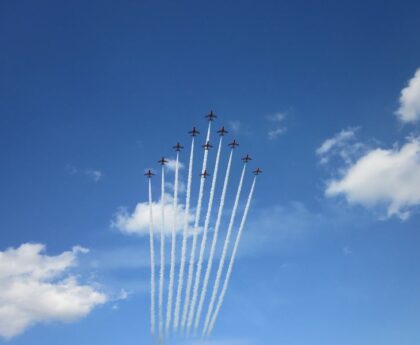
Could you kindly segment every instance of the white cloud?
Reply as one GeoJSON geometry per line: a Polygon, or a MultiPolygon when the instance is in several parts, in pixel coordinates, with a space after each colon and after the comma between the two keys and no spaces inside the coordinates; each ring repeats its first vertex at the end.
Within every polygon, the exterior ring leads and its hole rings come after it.
{"type": "Polygon", "coordinates": [[[103,173],[102,172],[98,170],[93,170],[89,169],[84,171],[84,174],[91,178],[94,182],[97,182],[102,179],[103,175],[103,173]]]}
{"type": "Polygon", "coordinates": [[[318,155],[322,156],[327,154],[334,148],[338,146],[342,146],[350,139],[354,138],[356,129],[354,128],[348,128],[350,129],[343,130],[338,133],[331,138],[328,139],[324,141],[320,147],[316,150],[317,155],[318,155]]]}
{"type": "MultiPolygon", "coordinates": [[[[175,171],[176,169],[176,159],[167,159],[168,162],[166,164],[167,169],[170,171],[175,171]]],[[[183,163],[179,162],[178,161],[179,169],[183,169],[184,167],[183,163]]]]}
{"type": "Polygon", "coordinates": [[[230,120],[232,121],[228,121],[228,125],[227,129],[231,134],[236,135],[240,134],[243,136],[248,136],[252,135],[252,130],[245,122],[237,120],[230,120]]]}
{"type": "Polygon", "coordinates": [[[116,296],[116,300],[126,300],[129,296],[129,291],[128,293],[125,289],[121,289],[117,297],[116,296]]]}
{"type": "Polygon", "coordinates": [[[284,122],[286,118],[286,114],[284,113],[278,113],[271,115],[267,116],[267,118],[270,123],[270,128],[268,132],[268,138],[271,140],[277,139],[280,135],[284,134],[287,130],[287,128],[284,124],[284,122]]]}
{"type": "MultiPolygon", "coordinates": [[[[111,226],[119,230],[124,233],[130,234],[149,235],[149,207],[148,202],[141,202],[136,205],[134,210],[131,214],[124,208],[120,208],[115,215],[113,220],[111,222],[111,226]]],[[[166,193],[164,206],[165,222],[164,234],[170,235],[172,231],[172,226],[175,215],[172,196],[166,193]]],[[[152,203],[153,221],[155,231],[160,231],[162,223],[162,204],[160,200],[152,203]]],[[[184,207],[182,204],[178,204],[177,213],[176,211],[177,226],[176,231],[180,233],[183,229],[184,217],[184,207]]],[[[193,216],[190,212],[189,218],[190,224],[193,220],[193,216]]]]}
{"type": "Polygon", "coordinates": [[[234,121],[229,121],[229,126],[233,133],[235,134],[239,133],[242,128],[242,125],[240,121],[236,120],[234,121]]]}
{"type": "Polygon", "coordinates": [[[282,127],[281,128],[277,128],[269,131],[268,134],[269,139],[273,140],[275,139],[284,133],[285,133],[286,129],[287,128],[282,127]]]}
{"type": "Polygon", "coordinates": [[[347,246],[342,249],[343,255],[348,256],[352,255],[353,254],[353,250],[349,247],[347,246]]]}
{"type": "Polygon", "coordinates": [[[95,169],[80,169],[75,167],[71,165],[67,165],[66,168],[68,172],[72,175],[80,174],[88,177],[94,181],[94,182],[98,182],[103,178],[103,174],[104,173],[99,170],[95,169]]]}
{"type": "Polygon", "coordinates": [[[356,133],[358,130],[358,128],[350,128],[343,130],[323,142],[320,147],[317,148],[316,153],[320,160],[319,161],[320,164],[326,164],[330,161],[333,156],[338,156],[347,164],[351,164],[355,156],[359,155],[361,150],[365,149],[365,145],[355,141],[356,133]]]}
{"type": "Polygon", "coordinates": [[[119,293],[117,294],[113,300],[115,302],[112,306],[111,309],[115,310],[119,309],[119,304],[118,302],[129,299],[130,293],[124,289],[121,289],[119,293]]]}
{"type": "Polygon", "coordinates": [[[420,120],[420,69],[418,69],[415,74],[413,78],[409,81],[407,86],[403,89],[402,89],[399,101],[400,101],[400,107],[395,113],[399,120],[405,123],[412,123],[416,122],[420,120]]]}
{"type": "Polygon", "coordinates": [[[365,153],[353,164],[346,169],[340,178],[329,182],[326,189],[326,196],[331,197],[339,195],[343,195],[349,203],[357,203],[369,208],[378,207],[385,207],[387,217],[396,216],[405,219],[410,216],[410,211],[415,207],[420,205],[420,138],[409,138],[405,144],[400,148],[396,146],[391,149],[373,149],[365,153]]]}
{"type": "Polygon", "coordinates": [[[26,243],[17,248],[10,248],[0,253],[0,336],[8,339],[20,334],[33,325],[40,323],[55,321],[69,322],[77,320],[89,314],[95,306],[105,303],[107,299],[105,295],[99,292],[93,286],[79,284],[75,276],[64,274],[69,268],[75,266],[78,253],[86,253],[87,249],[80,247],[76,247],[57,256],[48,256],[44,254],[45,246],[41,244],[34,244],[26,243]]]}

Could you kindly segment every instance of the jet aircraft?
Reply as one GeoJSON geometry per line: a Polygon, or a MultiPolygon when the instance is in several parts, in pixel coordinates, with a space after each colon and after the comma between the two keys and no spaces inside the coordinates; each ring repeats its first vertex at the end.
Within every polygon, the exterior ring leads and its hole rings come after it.
{"type": "Polygon", "coordinates": [[[177,144],[173,146],[173,148],[174,150],[179,152],[180,151],[184,148],[178,141],[177,144]]]}
{"type": "Polygon", "coordinates": [[[250,154],[248,154],[242,158],[242,161],[245,163],[249,162],[249,161],[253,159],[248,155],[250,154]]]}
{"type": "Polygon", "coordinates": [[[157,162],[161,165],[166,165],[164,164],[168,163],[168,160],[167,160],[163,157],[157,162]]]}
{"type": "Polygon", "coordinates": [[[232,141],[232,142],[228,144],[232,149],[236,148],[238,145],[239,147],[239,143],[235,140],[232,141]]]}
{"type": "Polygon", "coordinates": [[[228,132],[223,125],[217,132],[220,136],[223,136],[228,133],[228,132]]]}
{"type": "Polygon", "coordinates": [[[150,178],[155,175],[150,169],[144,174],[144,175],[149,178],[150,178]]]}
{"type": "Polygon", "coordinates": [[[205,144],[201,146],[206,150],[208,150],[213,147],[210,143],[211,142],[208,142],[205,144]]]}
{"type": "Polygon", "coordinates": [[[188,132],[191,136],[195,137],[196,136],[200,133],[196,128],[197,127],[193,127],[193,128],[192,130],[188,132]]]}
{"type": "Polygon", "coordinates": [[[201,177],[206,178],[210,176],[210,175],[207,171],[206,169],[204,172],[200,174],[201,177]]]}
{"type": "Polygon", "coordinates": [[[218,117],[212,112],[214,111],[210,111],[210,112],[209,114],[205,116],[208,120],[209,121],[214,121],[215,117],[216,118],[218,117]]]}

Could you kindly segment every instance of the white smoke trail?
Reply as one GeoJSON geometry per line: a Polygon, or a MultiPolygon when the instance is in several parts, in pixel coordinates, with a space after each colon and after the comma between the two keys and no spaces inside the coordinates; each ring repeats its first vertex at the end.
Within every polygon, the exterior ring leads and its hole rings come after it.
{"type": "Polygon", "coordinates": [[[155,333],[155,270],[154,237],[153,215],[152,206],[152,193],[151,178],[149,178],[149,226],[150,248],[150,259],[151,279],[150,283],[151,287],[151,307],[150,311],[151,325],[151,334],[154,335],[155,333]]]}
{"type": "Polygon", "coordinates": [[[196,315],[194,327],[196,332],[197,331],[201,317],[203,307],[206,295],[214,256],[218,237],[218,234],[221,222],[225,200],[226,193],[229,179],[231,165],[233,153],[233,149],[232,148],[229,158],[226,170],[224,182],[221,197],[214,230],[213,238],[206,270],[199,302],[196,315]]]}
{"type": "Polygon", "coordinates": [[[210,327],[209,325],[207,336],[210,336],[215,324],[218,314],[223,303],[229,282],[233,267],[238,247],[240,241],[244,226],[250,206],[255,186],[256,180],[256,176],[253,181],[252,185],[247,201],[242,219],[240,225],[236,238],[234,246],[225,279],[218,301],[216,308],[211,320],[210,327]]]}
{"type": "Polygon", "coordinates": [[[175,271],[176,241],[177,216],[178,200],[178,184],[179,162],[179,152],[177,152],[175,170],[174,196],[174,215],[172,232],[171,247],[171,259],[169,280],[168,291],[168,297],[166,313],[166,332],[167,336],[169,335],[172,313],[173,298],[174,280],[175,271]]]}
{"type": "MultiPolygon", "coordinates": [[[[187,319],[187,314],[189,309],[191,288],[192,286],[193,274],[195,258],[195,254],[198,234],[198,230],[200,219],[204,187],[204,183],[206,179],[203,175],[200,180],[199,194],[197,204],[194,227],[192,245],[191,249],[189,266],[187,284],[181,325],[183,331],[185,327],[187,319]]],[[[208,149],[204,149],[204,153],[202,170],[203,174],[206,169],[208,154],[208,149]]],[[[211,120],[209,123],[206,139],[206,144],[210,141],[211,120]]]]}
{"type": "Polygon", "coordinates": [[[164,164],[162,164],[162,172],[161,177],[162,175],[161,186],[161,220],[160,243],[160,266],[159,289],[159,295],[158,302],[159,314],[158,312],[159,320],[159,334],[160,342],[163,343],[163,301],[164,285],[165,263],[165,236],[164,232],[165,224],[165,210],[164,212],[165,204],[165,171],[164,164]]]}
{"type": "Polygon", "coordinates": [[[174,315],[174,321],[173,328],[176,333],[178,331],[180,311],[184,276],[186,257],[187,241],[189,229],[189,215],[190,201],[191,191],[192,175],[194,152],[194,146],[195,140],[193,136],[192,138],[189,162],[188,176],[187,185],[186,198],[184,220],[183,234],[182,239],[181,258],[179,270],[178,279],[176,299],[174,315]]]}
{"type": "Polygon", "coordinates": [[[194,316],[196,303],[198,296],[198,291],[200,284],[201,274],[203,261],[207,238],[207,234],[209,225],[213,202],[215,189],[217,180],[217,176],[219,164],[223,136],[221,136],[219,142],[215,163],[214,172],[210,192],[208,204],[207,211],[204,224],[203,235],[201,243],[196,273],[194,286],[193,291],[193,296],[191,302],[190,309],[188,317],[187,330],[187,335],[189,334],[194,316]]]}
{"type": "Polygon", "coordinates": [[[203,332],[203,336],[206,333],[209,326],[211,314],[212,314],[216,297],[219,287],[224,264],[230,240],[232,229],[236,214],[240,196],[243,183],[244,176],[246,168],[246,164],[244,164],[234,204],[226,236],[221,258],[219,264],[217,273],[213,288],[212,294],[210,302],[206,316],[205,321],[203,332]]]}

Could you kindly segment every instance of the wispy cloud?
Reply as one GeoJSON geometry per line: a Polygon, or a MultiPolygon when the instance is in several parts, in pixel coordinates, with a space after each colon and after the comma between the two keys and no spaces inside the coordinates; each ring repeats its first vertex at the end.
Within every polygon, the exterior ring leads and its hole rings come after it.
{"type": "Polygon", "coordinates": [[[252,128],[249,127],[246,122],[238,120],[230,120],[232,121],[228,121],[228,125],[226,128],[230,133],[236,136],[236,135],[247,136],[252,135],[252,128]]]}
{"type": "Polygon", "coordinates": [[[95,182],[97,182],[102,179],[103,175],[103,173],[102,172],[98,170],[93,170],[89,169],[84,171],[84,174],[89,177],[95,182]]]}
{"type": "Polygon", "coordinates": [[[343,255],[348,256],[352,255],[353,253],[353,252],[352,248],[351,248],[347,246],[346,246],[342,249],[343,255]]]}
{"type": "Polygon", "coordinates": [[[238,134],[242,128],[243,127],[241,122],[237,120],[233,120],[235,121],[229,121],[228,124],[229,124],[229,128],[234,134],[238,134]]]}
{"type": "Polygon", "coordinates": [[[246,226],[243,241],[239,255],[245,255],[257,252],[270,250],[274,248],[277,252],[283,246],[288,246],[292,242],[301,238],[309,231],[313,232],[317,229],[325,228],[329,220],[324,215],[312,212],[302,202],[291,202],[284,205],[275,205],[256,211],[246,226]]]}
{"type": "Polygon", "coordinates": [[[71,165],[67,165],[66,168],[69,173],[73,175],[80,174],[78,175],[83,175],[89,178],[94,182],[98,182],[102,179],[104,175],[102,171],[95,169],[80,169],[75,167],[71,165]]]}
{"type": "Polygon", "coordinates": [[[271,140],[275,140],[276,139],[287,131],[287,128],[284,123],[286,118],[286,114],[280,112],[278,113],[267,116],[267,121],[268,119],[270,127],[267,134],[269,139],[271,140]]]}
{"type": "Polygon", "coordinates": [[[358,129],[357,127],[350,127],[339,132],[332,137],[327,139],[316,149],[316,153],[319,158],[319,163],[323,165],[329,163],[332,157],[337,156],[341,158],[346,164],[350,164],[354,161],[355,157],[358,157],[362,151],[366,148],[366,145],[356,141],[356,136],[358,129]]]}
{"type": "Polygon", "coordinates": [[[356,128],[348,128],[350,129],[343,130],[338,133],[331,138],[328,139],[324,141],[320,147],[316,150],[316,153],[321,156],[328,154],[330,151],[338,146],[342,146],[351,139],[355,137],[356,128]]]}
{"type": "Polygon", "coordinates": [[[398,110],[395,113],[401,122],[406,123],[414,123],[420,121],[420,67],[415,73],[415,74],[409,81],[407,86],[402,89],[399,101],[400,105],[398,110]]]}
{"type": "MultiPolygon", "coordinates": [[[[270,205],[264,208],[254,209],[250,214],[250,218],[244,231],[244,236],[239,253],[240,256],[252,256],[256,254],[265,253],[272,251],[278,253],[283,250],[288,250],[300,242],[304,241],[318,233],[320,234],[326,231],[345,227],[354,222],[354,214],[350,213],[348,209],[344,209],[338,206],[334,203],[326,203],[324,200],[317,211],[306,206],[303,202],[297,201],[287,203],[270,205]]],[[[358,213],[358,225],[366,224],[370,222],[372,217],[358,213]]],[[[283,265],[279,261],[277,265],[283,265]]]]}

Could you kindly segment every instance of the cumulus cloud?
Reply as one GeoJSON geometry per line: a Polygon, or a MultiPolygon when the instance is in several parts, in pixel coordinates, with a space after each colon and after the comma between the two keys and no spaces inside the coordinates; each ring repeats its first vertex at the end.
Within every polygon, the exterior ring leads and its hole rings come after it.
{"type": "Polygon", "coordinates": [[[69,268],[75,266],[78,253],[86,253],[87,249],[80,247],[74,247],[71,251],[67,251],[55,256],[49,256],[44,253],[45,245],[26,243],[17,248],[10,248],[4,251],[0,251],[0,336],[8,339],[20,334],[30,327],[38,323],[44,323],[54,321],[71,322],[79,319],[89,314],[94,307],[106,302],[107,297],[93,286],[80,284],[74,275],[64,275],[69,268]]]}
{"type": "Polygon", "coordinates": [[[413,208],[420,205],[420,138],[409,138],[405,144],[401,147],[395,146],[390,149],[384,149],[378,148],[370,150],[364,154],[353,164],[348,166],[340,178],[332,180],[327,184],[326,193],[328,197],[343,195],[349,203],[357,203],[369,208],[378,207],[385,207],[387,217],[396,216],[402,219],[408,218],[413,208]]]}
{"type": "Polygon", "coordinates": [[[395,112],[396,116],[404,123],[412,123],[416,122],[420,120],[420,67],[416,72],[413,78],[409,81],[407,86],[403,89],[402,89],[399,101],[400,103],[399,109],[395,112]]]}
{"type": "MultiPolygon", "coordinates": [[[[111,227],[115,228],[124,233],[130,234],[149,235],[149,206],[148,202],[139,202],[136,206],[133,212],[129,213],[126,208],[120,208],[116,213],[111,223],[111,227]]],[[[175,215],[175,210],[173,204],[173,199],[171,195],[167,194],[165,197],[164,211],[165,215],[165,224],[164,233],[170,235],[172,231],[172,226],[175,215]]],[[[158,202],[153,202],[152,205],[154,228],[156,232],[161,230],[161,214],[162,204],[160,199],[158,202]]],[[[176,231],[180,233],[183,229],[184,215],[184,205],[179,204],[176,211],[177,226],[176,231]]],[[[190,212],[189,219],[190,223],[193,222],[193,216],[190,212]]]]}
{"type": "Polygon", "coordinates": [[[275,113],[277,114],[269,115],[267,118],[270,123],[270,128],[267,134],[269,139],[272,140],[276,139],[287,131],[287,127],[283,124],[286,118],[286,114],[284,113],[275,113]]]}

